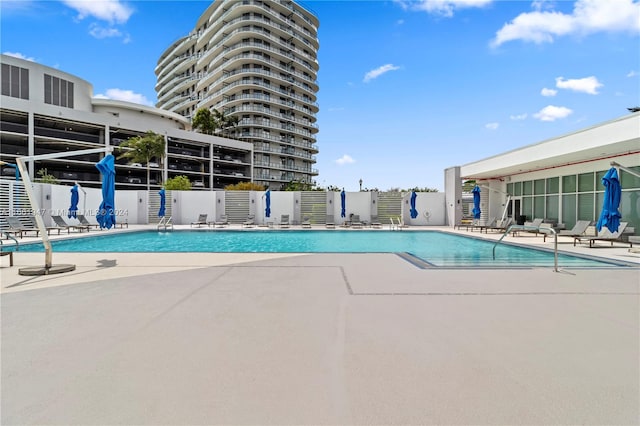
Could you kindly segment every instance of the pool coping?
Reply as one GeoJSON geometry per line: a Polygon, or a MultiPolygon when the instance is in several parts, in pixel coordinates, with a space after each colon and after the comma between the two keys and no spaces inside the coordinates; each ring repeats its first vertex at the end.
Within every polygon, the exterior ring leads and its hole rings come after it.
{"type": "MultiPolygon", "coordinates": [[[[269,228],[263,227],[245,228],[241,225],[222,228],[196,228],[186,225],[177,225],[174,230],[181,232],[280,232],[284,233],[293,231],[306,232],[438,232],[486,241],[497,241],[503,233],[484,234],[458,230],[450,227],[431,226],[413,227],[392,231],[387,228],[377,229],[373,228],[355,229],[346,228],[334,229],[327,229],[323,226],[316,225],[311,228],[269,228]]],[[[584,249],[580,246],[575,246],[558,241],[558,253],[593,261],[606,263],[608,265],[596,266],[561,266],[565,269],[582,268],[594,269],[619,267],[630,268],[640,267],[640,253],[634,253],[626,247],[596,247],[584,249]],[[606,253],[592,253],[601,249],[607,249],[606,253]]],[[[370,252],[374,253],[388,253],[398,255],[414,266],[425,269],[454,269],[461,268],[474,270],[489,269],[523,269],[543,267],[547,265],[481,265],[477,266],[469,265],[456,266],[452,265],[437,265],[410,253],[405,255],[400,252],[370,252]]],[[[48,236],[51,241],[96,237],[96,233],[109,233],[113,234],[130,233],[145,231],[171,232],[173,231],[158,231],[155,225],[131,225],[131,227],[106,230],[96,230],[89,232],[81,232],[48,236]]],[[[509,235],[499,243],[509,246],[540,250],[549,253],[553,253],[553,239],[548,239],[545,243],[541,238],[534,240],[530,240],[528,235],[513,236],[509,235]]],[[[26,240],[23,244],[38,244],[41,240],[34,237],[25,237],[19,241],[26,240]]],[[[164,253],[215,253],[220,254],[229,252],[160,252],[164,253]]],[[[10,240],[3,240],[7,247],[11,248],[16,245],[10,240]]],[[[327,253],[344,254],[367,253],[365,252],[322,252],[327,253]]],[[[121,253],[134,253],[155,254],[152,252],[139,252],[133,251],[121,253]]],[[[272,252],[270,253],[303,254],[288,252],[272,252]]],[[[98,254],[107,252],[89,252],[98,254]]]]}

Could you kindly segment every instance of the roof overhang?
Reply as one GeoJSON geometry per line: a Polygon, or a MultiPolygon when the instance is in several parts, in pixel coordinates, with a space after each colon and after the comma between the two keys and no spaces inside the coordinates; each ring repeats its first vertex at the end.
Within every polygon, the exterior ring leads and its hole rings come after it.
{"type": "MultiPolygon", "coordinates": [[[[500,179],[504,177],[587,162],[630,155],[640,155],[640,113],[634,113],[627,116],[556,138],[531,145],[461,166],[461,178],[481,180],[500,179]]],[[[639,157],[633,161],[638,162],[639,157]]]]}

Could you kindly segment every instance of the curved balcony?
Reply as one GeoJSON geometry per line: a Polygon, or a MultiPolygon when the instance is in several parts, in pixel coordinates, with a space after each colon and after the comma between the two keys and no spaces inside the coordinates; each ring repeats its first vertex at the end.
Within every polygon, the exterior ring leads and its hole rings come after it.
{"type": "MultiPolygon", "coordinates": [[[[236,113],[249,113],[256,114],[269,115],[279,120],[286,120],[313,129],[317,132],[318,128],[317,124],[307,119],[297,118],[287,114],[283,114],[272,110],[261,105],[243,105],[229,109],[228,109],[227,113],[231,114],[236,113]]],[[[308,116],[311,117],[315,119],[315,116],[308,116]]]]}
{"type": "MultiPolygon", "coordinates": [[[[221,13],[216,13],[222,10],[217,8],[209,18],[209,27],[202,33],[202,37],[207,38],[213,33],[220,32],[225,25],[238,19],[241,19],[243,14],[253,11],[270,16],[271,20],[262,20],[270,27],[278,28],[289,33],[295,30],[300,34],[293,34],[305,44],[313,47],[314,51],[318,49],[317,36],[318,24],[313,22],[294,7],[280,2],[274,3],[270,3],[248,0],[244,0],[241,2],[235,2],[221,13]],[[292,21],[286,19],[273,9],[279,9],[289,14],[292,12],[302,18],[312,29],[312,31],[292,21]],[[311,42],[306,38],[311,38],[311,42]]],[[[227,6],[228,2],[223,5],[227,6]]]]}
{"type": "Polygon", "coordinates": [[[211,55],[222,47],[233,44],[234,39],[239,39],[248,37],[254,34],[262,39],[267,40],[279,46],[285,51],[292,51],[291,55],[289,59],[293,60],[305,67],[315,74],[319,69],[318,59],[297,48],[293,47],[289,44],[282,43],[279,37],[275,37],[268,32],[257,28],[247,28],[243,27],[224,32],[223,38],[208,49],[199,63],[199,65],[209,62],[211,55]]]}
{"type": "Polygon", "coordinates": [[[177,40],[174,44],[164,51],[155,68],[154,72],[159,78],[159,74],[167,65],[167,64],[171,62],[172,58],[185,56],[185,52],[187,52],[190,48],[194,46],[198,38],[198,33],[191,33],[184,37],[177,40]]]}

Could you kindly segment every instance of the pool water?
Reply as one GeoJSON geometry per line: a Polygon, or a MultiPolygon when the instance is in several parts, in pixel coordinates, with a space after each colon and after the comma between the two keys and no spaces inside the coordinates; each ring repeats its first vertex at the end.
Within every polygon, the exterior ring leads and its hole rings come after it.
{"type": "MultiPolygon", "coordinates": [[[[276,230],[255,231],[229,230],[190,230],[168,232],[140,231],[52,241],[52,252],[194,252],[257,253],[408,253],[434,266],[445,267],[550,267],[554,265],[553,252],[528,248],[502,243],[495,248],[495,261],[493,257],[494,242],[437,231],[413,232],[348,231],[332,230],[325,231],[303,230],[280,231],[276,230]]],[[[558,261],[559,267],[597,267],[620,266],[613,263],[559,253],[558,261]]],[[[44,251],[43,244],[26,244],[20,246],[20,251],[44,251]]]]}

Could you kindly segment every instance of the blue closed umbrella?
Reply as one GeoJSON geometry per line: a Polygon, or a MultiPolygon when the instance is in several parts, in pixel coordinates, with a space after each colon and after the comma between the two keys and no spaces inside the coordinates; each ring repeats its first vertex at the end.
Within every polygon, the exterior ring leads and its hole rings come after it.
{"type": "Polygon", "coordinates": [[[341,193],[341,216],[342,218],[346,217],[346,194],[344,190],[344,188],[341,193]]]}
{"type": "Polygon", "coordinates": [[[96,218],[101,229],[105,228],[109,229],[116,224],[115,210],[115,166],[114,168],[115,159],[113,155],[109,154],[104,157],[96,166],[102,175],[102,194],[103,200],[100,205],[96,218]]]}
{"type": "Polygon", "coordinates": [[[165,216],[166,202],[166,196],[165,189],[161,189],[159,192],[160,198],[160,207],[158,213],[158,217],[163,217],[165,216]]]}
{"type": "Polygon", "coordinates": [[[412,219],[413,219],[417,218],[418,214],[418,212],[416,208],[416,203],[417,193],[414,191],[412,191],[410,202],[411,204],[410,215],[412,219]]]}
{"type": "Polygon", "coordinates": [[[269,218],[271,214],[271,209],[270,207],[271,203],[270,194],[270,190],[267,190],[265,194],[265,200],[266,204],[265,213],[265,217],[269,218]]]}
{"type": "Polygon", "coordinates": [[[605,175],[602,179],[602,184],[604,185],[605,189],[602,212],[596,225],[597,230],[599,233],[604,225],[613,233],[618,231],[621,215],[618,210],[621,198],[621,191],[622,189],[618,177],[617,169],[613,166],[605,175]]]}
{"type": "Polygon", "coordinates": [[[480,193],[481,191],[480,187],[476,185],[473,189],[472,191],[473,195],[474,206],[472,210],[474,220],[475,219],[480,219],[481,214],[480,203],[480,193]]]}
{"type": "Polygon", "coordinates": [[[68,214],[68,218],[77,218],[78,205],[79,199],[78,187],[79,186],[75,185],[70,189],[71,195],[71,204],[69,208],[68,214]]]}

